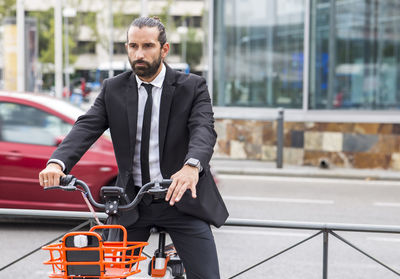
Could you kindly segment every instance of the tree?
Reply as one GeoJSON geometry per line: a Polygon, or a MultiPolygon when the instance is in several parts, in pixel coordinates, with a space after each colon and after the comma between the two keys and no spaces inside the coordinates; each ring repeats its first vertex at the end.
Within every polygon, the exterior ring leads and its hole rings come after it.
{"type": "Polygon", "coordinates": [[[43,63],[54,63],[54,9],[50,9],[43,12],[28,12],[28,17],[33,17],[37,19],[38,29],[39,61],[43,63]]]}
{"type": "Polygon", "coordinates": [[[6,17],[15,17],[16,15],[16,0],[0,0],[0,21],[1,21],[6,17]]]}
{"type": "MultiPolygon", "coordinates": [[[[202,43],[197,37],[197,31],[195,27],[193,27],[189,19],[189,15],[181,17],[181,18],[180,22],[188,27],[185,40],[186,40],[186,60],[185,62],[189,64],[190,68],[192,69],[197,65],[200,63],[202,55],[203,55],[203,47],[202,43]]],[[[179,51],[182,52],[183,44],[184,43],[183,38],[180,39],[182,39],[181,43],[179,47],[179,51]]]]}
{"type": "MultiPolygon", "coordinates": [[[[191,69],[200,63],[203,52],[202,42],[197,40],[196,37],[196,30],[193,28],[189,28],[188,31],[187,36],[186,61],[190,66],[191,69]]],[[[182,43],[181,46],[182,48],[182,43]]]]}
{"type": "MultiPolygon", "coordinates": [[[[49,9],[46,11],[31,11],[26,14],[30,17],[33,17],[37,19],[38,29],[39,53],[39,61],[43,63],[54,63],[54,55],[55,57],[54,48],[54,9],[49,9]]],[[[70,49],[74,48],[76,44],[74,39],[69,35],[69,47],[70,49]]],[[[77,57],[73,55],[69,55],[69,62],[73,63],[77,57]]]]}

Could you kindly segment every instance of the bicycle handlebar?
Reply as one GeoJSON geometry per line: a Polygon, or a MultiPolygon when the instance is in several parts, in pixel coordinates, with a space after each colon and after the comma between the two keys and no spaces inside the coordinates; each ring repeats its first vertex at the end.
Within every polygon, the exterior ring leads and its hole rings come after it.
{"type": "MultiPolygon", "coordinates": [[[[60,178],[60,185],[56,186],[45,187],[44,190],[48,190],[59,189],[66,191],[74,191],[78,190],[84,193],[88,198],[91,204],[95,207],[99,209],[105,209],[107,205],[95,201],[91,193],[89,186],[83,181],[78,179],[71,175],[69,175],[60,178]],[[84,188],[82,190],[78,188],[78,187],[84,188]]],[[[118,209],[122,211],[126,211],[132,209],[137,206],[142,199],[145,194],[155,194],[163,192],[165,193],[172,182],[172,179],[165,179],[161,181],[156,181],[150,182],[142,186],[136,196],[135,199],[128,204],[124,205],[119,205],[118,209]]]]}

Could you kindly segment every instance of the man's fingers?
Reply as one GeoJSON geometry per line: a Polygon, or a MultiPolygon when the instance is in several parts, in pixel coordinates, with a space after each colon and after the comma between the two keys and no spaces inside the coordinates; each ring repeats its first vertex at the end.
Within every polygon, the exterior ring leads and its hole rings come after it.
{"type": "MultiPolygon", "coordinates": [[[[169,187],[165,198],[166,201],[169,201],[171,197],[172,193],[173,193],[177,183],[177,180],[175,179],[173,179],[173,181],[169,187]]],[[[172,176],[171,178],[173,178],[172,176]]]]}
{"type": "Polygon", "coordinates": [[[43,170],[39,175],[39,182],[42,187],[45,187],[59,185],[60,179],[60,177],[65,175],[62,171],[56,170],[43,170]]]}
{"type": "Polygon", "coordinates": [[[55,180],[53,176],[54,175],[48,174],[44,177],[43,182],[43,186],[45,187],[52,186],[56,185],[54,183],[55,180]]]}
{"type": "Polygon", "coordinates": [[[45,187],[49,181],[48,174],[44,172],[41,172],[39,176],[39,181],[41,186],[45,187]]]}
{"type": "Polygon", "coordinates": [[[190,189],[192,193],[192,198],[197,198],[196,185],[198,183],[193,183],[190,188],[190,189]]]}
{"type": "Polygon", "coordinates": [[[42,173],[39,173],[39,182],[41,186],[44,186],[44,182],[42,181],[44,181],[44,177],[42,173]]]}
{"type": "Polygon", "coordinates": [[[59,183],[59,177],[61,177],[57,174],[56,174],[49,176],[48,182],[48,186],[52,186],[60,184],[59,183]]]}
{"type": "Polygon", "coordinates": [[[175,188],[174,188],[170,199],[169,199],[171,207],[173,204],[174,206],[175,200],[176,202],[176,197],[181,187],[182,187],[182,183],[179,181],[178,180],[175,188]]]}
{"type": "Polygon", "coordinates": [[[180,200],[187,189],[189,184],[187,183],[182,183],[179,188],[177,187],[174,192],[173,196],[170,203],[172,205],[176,202],[180,201],[180,200]]]}
{"type": "Polygon", "coordinates": [[[169,201],[171,206],[175,204],[175,202],[179,202],[187,189],[190,189],[192,193],[192,199],[197,197],[196,191],[196,187],[198,180],[198,172],[197,168],[193,168],[185,165],[182,169],[170,177],[174,180],[168,190],[166,197],[166,201],[169,201]]]}

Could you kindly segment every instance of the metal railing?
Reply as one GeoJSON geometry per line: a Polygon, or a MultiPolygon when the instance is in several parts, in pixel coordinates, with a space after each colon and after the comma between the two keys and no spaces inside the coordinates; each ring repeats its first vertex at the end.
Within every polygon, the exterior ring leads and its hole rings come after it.
{"type": "MultiPolygon", "coordinates": [[[[235,278],[274,258],[279,256],[320,235],[324,236],[323,237],[322,278],[327,279],[328,275],[329,239],[330,235],[341,241],[378,264],[400,277],[400,272],[372,256],[341,236],[336,233],[336,231],[349,232],[399,234],[400,234],[400,226],[360,224],[327,223],[309,222],[297,222],[247,219],[241,219],[229,218],[224,226],[250,227],[283,229],[306,230],[317,231],[316,233],[261,261],[252,265],[227,279],[235,278]]],[[[42,218],[46,216],[36,210],[26,210],[0,209],[0,217],[21,217],[42,218]]],[[[41,249],[42,245],[10,263],[0,267],[0,272],[41,249]]],[[[90,216],[78,215],[74,215],[74,219],[88,220],[69,231],[79,230],[94,221],[90,218],[86,219],[90,216]]],[[[61,212],[57,212],[53,217],[69,219],[71,218],[70,212],[61,212]]],[[[63,234],[43,245],[51,243],[61,238],[63,234]]]]}
{"type": "MultiPolygon", "coordinates": [[[[66,219],[73,220],[71,219],[81,220],[85,220],[93,218],[92,212],[76,211],[69,211],[47,210],[20,209],[4,208],[0,208],[0,217],[24,218],[30,219],[32,218],[66,219]]],[[[100,212],[95,212],[99,219],[105,220],[107,217],[106,213],[100,212]]]]}
{"type": "Polygon", "coordinates": [[[229,218],[224,226],[254,227],[265,228],[296,229],[294,230],[316,230],[318,232],[295,244],[255,264],[228,278],[230,279],[235,278],[268,261],[322,234],[323,236],[323,257],[322,278],[327,279],[328,275],[329,235],[333,236],[344,243],[393,273],[400,276],[400,272],[391,267],[362,250],[352,243],[336,233],[335,231],[355,232],[372,233],[387,233],[400,234],[400,226],[353,224],[328,223],[306,222],[295,222],[279,221],[261,220],[239,219],[229,218]]]}
{"type": "MultiPolygon", "coordinates": [[[[42,247],[48,245],[57,241],[61,239],[65,234],[66,233],[64,233],[60,235],[34,249],[9,263],[4,265],[5,266],[0,266],[0,272],[10,267],[24,259],[37,252],[41,250],[42,247]]],[[[89,225],[92,227],[94,219],[90,219],[75,227],[68,231],[66,232],[72,232],[77,231],[89,225]]]]}

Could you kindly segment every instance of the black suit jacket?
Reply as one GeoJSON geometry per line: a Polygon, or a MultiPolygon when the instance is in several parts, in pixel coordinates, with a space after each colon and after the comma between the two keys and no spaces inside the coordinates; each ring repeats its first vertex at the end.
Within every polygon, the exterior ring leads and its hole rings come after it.
{"type": "MultiPolygon", "coordinates": [[[[204,78],[194,75],[175,71],[166,65],[166,73],[161,97],[159,127],[159,149],[161,173],[164,178],[168,178],[182,168],[185,161],[190,158],[199,159],[203,168],[197,186],[197,198],[193,200],[189,189],[175,206],[182,212],[198,217],[218,227],[226,221],[228,213],[211,174],[209,165],[216,139],[213,114],[210,98],[204,78]]],[[[108,127],[110,130],[119,171],[116,184],[132,194],[135,184],[132,173],[137,127],[138,95],[135,75],[130,71],[104,81],[101,91],[89,111],[78,119],[70,132],[50,158],[62,160],[66,165],[65,173],[69,173],[72,168],[87,150],[108,127]]],[[[122,219],[123,224],[128,225],[135,220],[125,215],[122,219]]]]}

